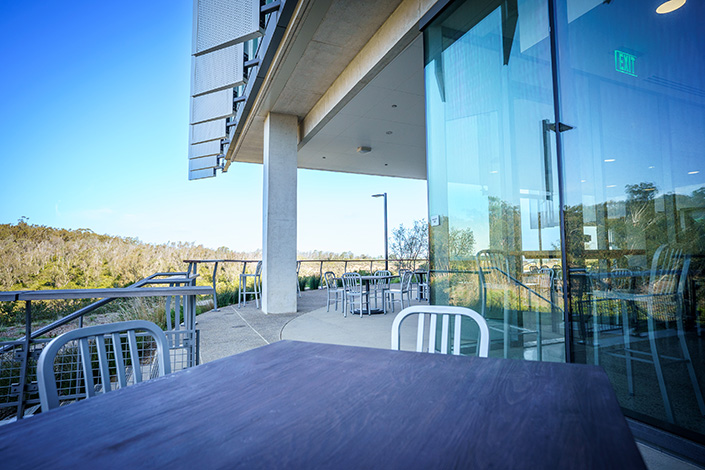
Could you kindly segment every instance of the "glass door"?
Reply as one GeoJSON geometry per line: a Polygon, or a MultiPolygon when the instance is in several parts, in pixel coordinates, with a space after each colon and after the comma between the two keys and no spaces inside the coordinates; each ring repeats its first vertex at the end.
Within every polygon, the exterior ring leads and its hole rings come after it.
{"type": "MultiPolygon", "coordinates": [[[[432,303],[468,306],[482,313],[489,321],[492,334],[491,356],[563,361],[565,348],[560,295],[556,295],[560,268],[559,208],[556,165],[554,112],[548,9],[546,0],[482,1],[457,1],[424,29],[426,96],[432,303]]],[[[474,344],[470,333],[467,345],[474,344]]]]}

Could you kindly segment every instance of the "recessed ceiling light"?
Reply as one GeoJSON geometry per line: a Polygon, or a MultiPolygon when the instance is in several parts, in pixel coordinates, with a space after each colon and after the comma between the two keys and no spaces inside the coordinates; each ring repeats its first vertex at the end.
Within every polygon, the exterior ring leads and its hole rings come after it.
{"type": "Polygon", "coordinates": [[[498,172],[497,170],[494,170],[490,171],[490,174],[497,174],[498,172]]]}
{"type": "Polygon", "coordinates": [[[608,185],[605,187],[609,188],[613,188],[617,186],[615,185],[608,185]]]}
{"type": "Polygon", "coordinates": [[[324,157],[323,155],[322,159],[326,159],[325,155],[324,157]]]}
{"type": "Polygon", "coordinates": [[[617,160],[613,158],[612,158],[608,159],[605,159],[604,162],[613,162],[617,160]]]}
{"type": "Polygon", "coordinates": [[[369,153],[371,151],[371,147],[367,146],[361,146],[357,148],[357,152],[363,154],[369,153]]]}
{"type": "Polygon", "coordinates": [[[700,172],[696,170],[697,171],[691,171],[687,173],[690,175],[698,174],[700,172]]]}
{"type": "Polygon", "coordinates": [[[390,130],[385,132],[387,133],[385,134],[389,135],[393,134],[393,131],[390,130]]]}
{"type": "Polygon", "coordinates": [[[386,164],[385,162],[384,166],[388,166],[387,162],[386,164]]]}
{"type": "Polygon", "coordinates": [[[674,11],[680,8],[686,4],[686,0],[670,0],[663,3],[656,9],[656,13],[661,14],[666,14],[674,11]]]}
{"type": "Polygon", "coordinates": [[[584,180],[581,180],[581,183],[586,183],[586,180],[582,179],[584,180]]]}
{"type": "Polygon", "coordinates": [[[396,104],[392,104],[391,108],[392,107],[393,108],[397,108],[397,105],[396,104]]]}
{"type": "Polygon", "coordinates": [[[648,169],[655,169],[655,166],[651,165],[653,166],[649,166],[648,169]]]}

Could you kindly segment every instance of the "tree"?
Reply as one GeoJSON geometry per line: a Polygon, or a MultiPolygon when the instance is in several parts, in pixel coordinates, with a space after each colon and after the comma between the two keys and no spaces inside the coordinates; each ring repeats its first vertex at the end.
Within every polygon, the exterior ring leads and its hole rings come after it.
{"type": "Polygon", "coordinates": [[[397,262],[397,269],[410,269],[414,268],[418,259],[426,259],[428,256],[428,225],[425,219],[414,221],[413,227],[407,228],[402,224],[393,230],[390,242],[390,249],[392,257],[401,260],[397,262]]]}

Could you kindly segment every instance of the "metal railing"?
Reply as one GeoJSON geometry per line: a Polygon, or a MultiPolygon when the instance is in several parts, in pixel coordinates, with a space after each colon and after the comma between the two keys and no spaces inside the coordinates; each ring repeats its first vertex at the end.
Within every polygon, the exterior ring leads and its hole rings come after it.
{"type": "MultiPolygon", "coordinates": [[[[218,268],[220,263],[242,263],[242,268],[241,273],[246,274],[248,264],[255,265],[261,260],[212,259],[186,259],[182,261],[189,264],[186,275],[191,276],[198,274],[198,264],[214,264],[212,275],[212,290],[214,310],[218,310],[216,289],[218,268]]],[[[323,268],[326,263],[342,264],[343,269],[341,274],[347,272],[350,264],[357,264],[366,267],[369,262],[369,272],[374,272],[375,264],[380,269],[384,269],[385,259],[303,259],[297,261],[297,263],[306,264],[318,264],[318,270],[313,270],[318,273],[319,281],[322,285],[324,272],[323,268]]],[[[428,259],[389,259],[389,263],[401,264],[405,266],[411,266],[411,270],[416,270],[417,266],[425,263],[428,264],[428,259]]]]}
{"type": "Polygon", "coordinates": [[[84,289],[0,292],[0,301],[25,301],[25,335],[17,340],[0,342],[0,411],[4,411],[0,416],[0,420],[15,417],[19,419],[32,413],[38,406],[39,402],[36,378],[36,362],[43,348],[51,339],[41,337],[78,319],[78,328],[83,327],[83,317],[118,298],[166,297],[167,338],[170,346],[170,354],[174,370],[197,365],[199,360],[199,334],[195,327],[196,295],[211,294],[211,287],[195,286],[196,277],[186,272],[156,273],[125,288],[84,289]],[[46,300],[88,299],[101,298],[101,299],[36,330],[32,330],[32,302],[46,300]],[[171,318],[171,299],[174,299],[174,322],[171,318]],[[166,287],[148,287],[156,285],[166,285],[166,287]],[[14,407],[14,413],[7,410],[14,407]],[[183,304],[183,320],[181,317],[183,304]]]}

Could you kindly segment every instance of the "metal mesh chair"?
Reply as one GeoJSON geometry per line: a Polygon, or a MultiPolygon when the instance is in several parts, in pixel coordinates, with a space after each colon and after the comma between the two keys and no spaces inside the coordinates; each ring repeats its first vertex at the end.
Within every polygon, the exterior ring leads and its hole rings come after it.
{"type": "Polygon", "coordinates": [[[42,410],[46,411],[58,407],[61,402],[69,402],[88,398],[152,378],[171,373],[168,343],[164,332],[155,324],[147,321],[136,320],[81,328],[67,332],[53,339],[43,350],[38,360],[37,369],[38,386],[42,410]]]}
{"type": "MultiPolygon", "coordinates": [[[[370,290],[369,295],[374,298],[375,308],[378,308],[378,301],[381,297],[381,299],[384,303],[385,293],[390,287],[390,282],[392,274],[389,270],[379,270],[374,273],[375,280],[374,278],[370,285],[370,290]]],[[[367,301],[371,302],[371,299],[367,301]]]]}
{"type": "Polygon", "coordinates": [[[415,306],[404,309],[395,317],[392,328],[391,341],[391,349],[400,351],[401,323],[411,315],[418,315],[416,351],[433,353],[437,352],[436,350],[438,317],[441,316],[441,343],[439,347],[440,354],[447,354],[460,355],[462,336],[461,332],[462,318],[469,318],[478,324],[479,332],[476,347],[477,356],[488,357],[489,353],[489,331],[486,321],[480,314],[468,308],[453,306],[415,306]],[[450,326],[450,319],[452,315],[454,319],[452,332],[450,326]],[[449,345],[452,338],[452,350],[449,350],[449,345]],[[426,323],[427,316],[429,321],[427,328],[426,323]]]}

